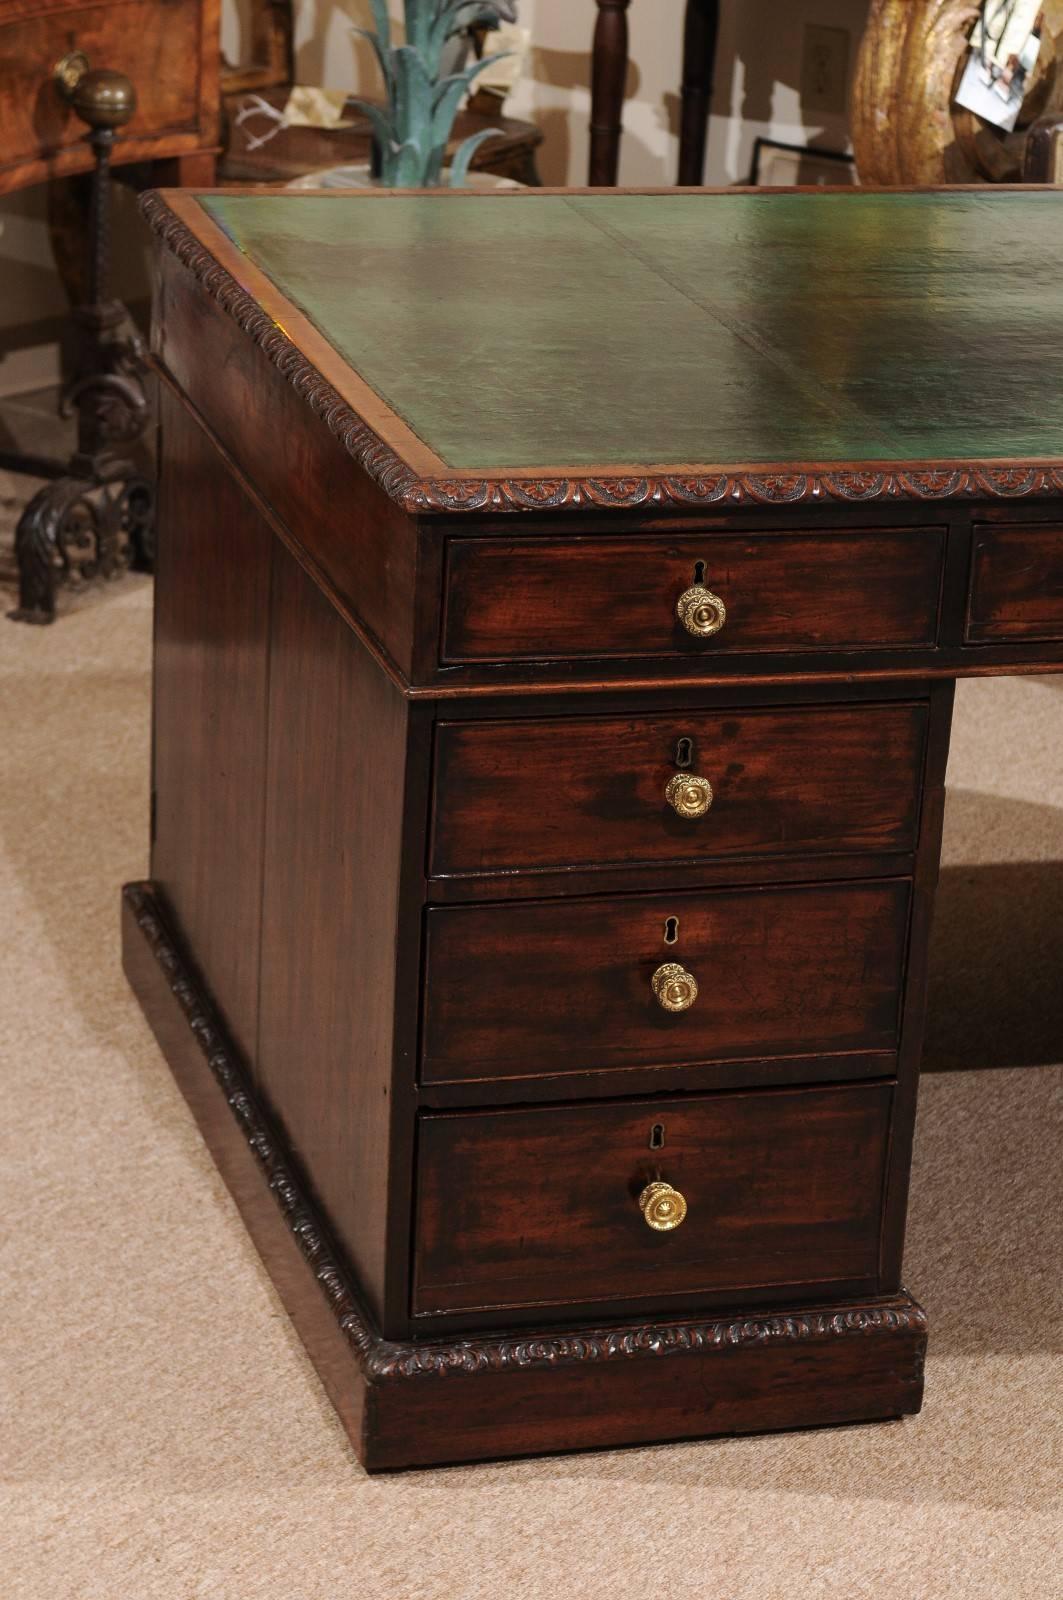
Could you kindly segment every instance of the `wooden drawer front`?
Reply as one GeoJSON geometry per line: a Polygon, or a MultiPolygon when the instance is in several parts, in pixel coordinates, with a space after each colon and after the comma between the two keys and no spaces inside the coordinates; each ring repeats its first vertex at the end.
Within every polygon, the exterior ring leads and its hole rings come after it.
{"type": "Polygon", "coordinates": [[[909,900],[908,880],[884,881],[431,909],[428,917],[423,1077],[433,1081],[509,1078],[583,1070],[896,1048],[909,900]],[[681,1013],[662,1010],[650,983],[660,965],[674,961],[693,974],[700,988],[692,1008],[681,1013]],[[678,921],[676,943],[664,943],[668,918],[678,921]]]}
{"type": "Polygon", "coordinates": [[[1034,525],[1019,527],[975,527],[971,584],[966,633],[967,642],[977,643],[1001,640],[1063,640],[1063,526],[1034,525]]]}
{"type": "Polygon", "coordinates": [[[770,857],[844,851],[909,851],[915,849],[927,714],[923,704],[699,712],[662,712],[643,717],[561,718],[532,721],[443,723],[438,730],[430,870],[433,876],[466,876],[534,869],[696,862],[737,855],[770,857]],[[690,742],[690,771],[709,780],[714,794],[709,812],[695,819],[681,817],[666,800],[665,789],[677,775],[676,752],[682,739],[690,742]]]}
{"type": "MultiPolygon", "coordinates": [[[[73,48],[83,50],[93,67],[105,67],[128,74],[136,87],[138,106],[134,117],[122,132],[122,140],[195,126],[198,107],[198,61],[200,50],[200,4],[195,0],[110,0],[104,5],[38,7],[42,14],[0,23],[0,128],[3,139],[0,167],[53,152],[85,138],[86,128],[54,91],[50,77],[56,63],[73,48]]],[[[114,157],[121,160],[121,142],[114,157]]]]}
{"type": "Polygon", "coordinates": [[[892,1088],[878,1084],[576,1106],[426,1116],[421,1120],[414,1309],[420,1315],[545,1304],[645,1299],[825,1282],[875,1284],[892,1088]],[[685,1222],[672,1232],[654,1232],[639,1211],[638,1195],[657,1176],[671,1183],[688,1202],[685,1222]],[[652,1153],[648,1142],[659,1127],[665,1148],[652,1153]]]}
{"type": "Polygon", "coordinates": [[[707,658],[739,652],[821,651],[929,645],[936,641],[944,545],[943,529],[919,529],[729,536],[710,534],[654,539],[455,539],[450,542],[442,657],[448,662],[589,657],[679,655],[707,658]],[[708,638],[692,637],[677,618],[678,598],[696,582],[698,563],[704,563],[703,583],[727,606],[723,630],[708,638]]]}

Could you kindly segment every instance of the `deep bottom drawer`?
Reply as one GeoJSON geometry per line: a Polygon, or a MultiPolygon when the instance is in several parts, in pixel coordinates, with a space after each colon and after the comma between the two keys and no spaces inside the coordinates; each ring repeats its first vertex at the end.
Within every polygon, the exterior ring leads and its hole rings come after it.
{"type": "Polygon", "coordinates": [[[541,1305],[653,1300],[773,1287],[851,1285],[877,1289],[879,1235],[893,1086],[877,1084],[514,1110],[427,1115],[421,1118],[413,1312],[419,1316],[541,1305]],[[671,1231],[655,1231],[638,1203],[649,1182],[666,1181],[686,1202],[686,1218],[671,1231]]]}

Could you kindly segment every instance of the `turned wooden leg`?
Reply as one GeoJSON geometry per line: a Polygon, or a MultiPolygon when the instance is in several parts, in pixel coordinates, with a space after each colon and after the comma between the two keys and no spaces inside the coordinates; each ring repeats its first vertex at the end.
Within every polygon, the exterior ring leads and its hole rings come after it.
{"type": "Polygon", "coordinates": [[[703,184],[707,130],[719,29],[720,0],[687,0],[684,30],[684,49],[681,93],[682,97],[678,184],[695,186],[703,184]]]}
{"type": "Polygon", "coordinates": [[[628,37],[627,10],[631,0],[596,0],[598,11],[592,49],[592,97],[590,135],[589,184],[593,186],[615,186],[617,182],[622,116],[628,57],[628,37]]]}

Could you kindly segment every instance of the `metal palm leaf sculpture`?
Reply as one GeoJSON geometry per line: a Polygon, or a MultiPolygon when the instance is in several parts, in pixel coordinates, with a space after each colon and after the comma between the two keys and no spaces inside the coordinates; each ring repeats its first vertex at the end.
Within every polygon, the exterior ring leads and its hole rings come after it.
{"type": "MultiPolygon", "coordinates": [[[[503,52],[479,60],[460,72],[441,75],[445,46],[454,35],[476,26],[497,27],[500,21],[516,21],[516,0],[405,0],[406,44],[393,47],[387,0],[370,0],[376,29],[355,29],[372,44],[384,79],[386,106],[356,101],[371,122],[381,155],[381,179],[388,187],[428,187],[440,184],[446,149],[460,104],[470,84],[488,65],[502,58],[503,52]]],[[[497,130],[484,130],[465,140],[457,149],[449,171],[450,186],[459,187],[465,182],[471,157],[482,142],[497,135],[497,130]]]]}

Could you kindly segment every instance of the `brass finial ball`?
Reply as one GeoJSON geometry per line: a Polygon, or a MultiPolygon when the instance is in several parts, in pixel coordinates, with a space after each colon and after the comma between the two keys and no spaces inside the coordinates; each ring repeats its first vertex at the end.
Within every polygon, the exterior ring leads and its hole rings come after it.
{"type": "Polygon", "coordinates": [[[79,117],[91,127],[98,129],[116,129],[127,123],[135,113],[137,101],[135,88],[129,78],[121,73],[106,69],[96,69],[84,73],[77,82],[70,99],[72,107],[79,117]]]}

